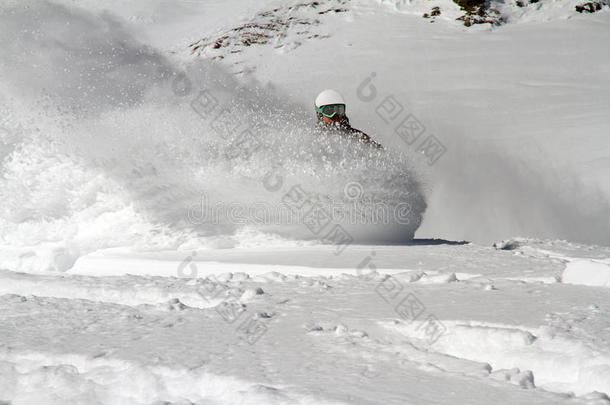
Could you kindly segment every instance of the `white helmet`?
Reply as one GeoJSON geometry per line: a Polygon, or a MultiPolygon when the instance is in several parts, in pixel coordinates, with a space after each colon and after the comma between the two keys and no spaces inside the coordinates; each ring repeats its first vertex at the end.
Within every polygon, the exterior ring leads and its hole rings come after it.
{"type": "Polygon", "coordinates": [[[345,104],[344,100],[340,93],[331,89],[327,89],[318,94],[315,100],[315,107],[319,108],[326,105],[339,104],[345,104]]]}

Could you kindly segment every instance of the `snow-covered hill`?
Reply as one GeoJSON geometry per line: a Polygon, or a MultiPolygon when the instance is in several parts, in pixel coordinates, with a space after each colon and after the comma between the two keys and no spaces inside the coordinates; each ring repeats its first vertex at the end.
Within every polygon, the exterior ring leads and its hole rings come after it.
{"type": "Polygon", "coordinates": [[[327,1],[9,0],[0,5],[0,308],[0,403],[21,404],[296,404],[492,404],[610,404],[610,321],[608,301],[610,275],[610,115],[610,8],[605,1],[548,0],[526,1],[331,0],[327,1]],[[316,93],[333,87],[345,94],[350,122],[386,146],[382,152],[325,135],[315,125],[312,104],[316,93]]]}

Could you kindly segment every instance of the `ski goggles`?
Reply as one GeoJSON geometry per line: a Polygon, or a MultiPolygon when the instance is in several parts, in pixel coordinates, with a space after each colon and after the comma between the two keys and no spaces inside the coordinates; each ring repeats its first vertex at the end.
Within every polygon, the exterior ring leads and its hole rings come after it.
{"type": "Polygon", "coordinates": [[[315,108],[316,112],[320,113],[325,116],[331,118],[335,116],[337,114],[340,116],[344,116],[346,111],[345,104],[333,104],[329,105],[325,105],[320,107],[315,108]]]}

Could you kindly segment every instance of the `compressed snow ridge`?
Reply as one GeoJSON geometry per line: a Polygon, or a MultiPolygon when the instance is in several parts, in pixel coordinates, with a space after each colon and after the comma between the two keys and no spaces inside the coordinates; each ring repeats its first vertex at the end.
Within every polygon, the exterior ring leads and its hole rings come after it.
{"type": "MultiPolygon", "coordinates": [[[[442,320],[447,330],[437,341],[430,344],[430,350],[468,360],[490,363],[496,373],[492,373],[493,378],[510,381],[525,388],[539,386],[550,391],[561,392],[573,392],[577,395],[584,395],[596,391],[606,393],[610,392],[610,353],[600,352],[599,347],[593,347],[586,342],[563,336],[554,328],[545,326],[535,330],[529,330],[525,327],[470,321],[454,321],[442,320]]],[[[387,328],[392,328],[404,335],[417,340],[422,338],[414,323],[400,322],[398,323],[382,323],[387,328]]]]}

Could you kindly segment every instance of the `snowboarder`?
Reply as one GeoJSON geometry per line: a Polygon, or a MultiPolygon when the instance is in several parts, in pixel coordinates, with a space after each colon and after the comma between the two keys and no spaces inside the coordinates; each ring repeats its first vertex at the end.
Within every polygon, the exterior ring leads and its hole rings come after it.
{"type": "Polygon", "coordinates": [[[325,130],[338,132],[345,136],[350,137],[358,141],[383,150],[383,146],[371,139],[368,135],[361,131],[352,127],[349,122],[349,118],[346,115],[346,108],[344,99],[339,92],[331,89],[327,89],[318,94],[315,100],[315,109],[320,127],[325,130]]]}

